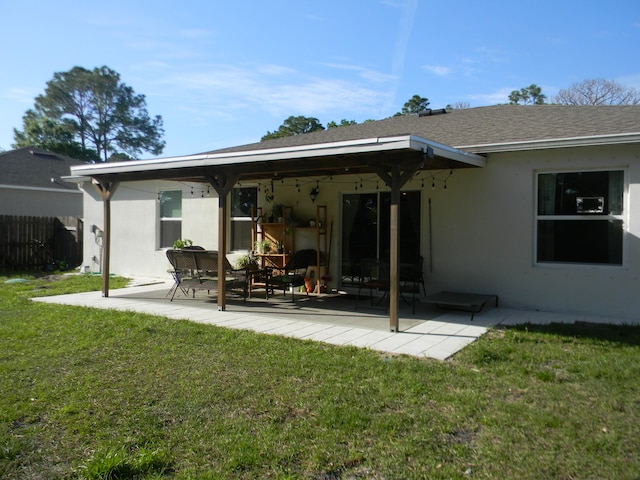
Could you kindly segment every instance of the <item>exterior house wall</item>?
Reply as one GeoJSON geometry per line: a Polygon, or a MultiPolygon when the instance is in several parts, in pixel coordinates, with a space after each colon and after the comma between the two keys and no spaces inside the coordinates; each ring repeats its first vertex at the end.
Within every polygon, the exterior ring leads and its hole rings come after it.
{"type": "MultiPolygon", "coordinates": [[[[159,234],[160,230],[158,192],[169,190],[183,190],[182,217],[182,238],[191,239],[194,243],[208,249],[217,249],[217,229],[218,201],[217,197],[191,197],[191,186],[183,183],[156,181],[146,182],[128,182],[120,184],[111,201],[111,241],[110,272],[121,276],[138,276],[158,278],[169,278],[167,271],[169,266],[164,249],[159,248],[159,234]]],[[[84,199],[85,229],[83,265],[88,266],[93,273],[101,271],[102,239],[91,226],[95,225],[103,231],[103,203],[98,193],[90,185],[86,185],[84,199]]]]}
{"type": "Polygon", "coordinates": [[[640,207],[638,152],[627,146],[607,146],[493,154],[488,157],[487,167],[483,169],[456,170],[449,181],[447,191],[435,190],[432,197],[433,272],[427,275],[428,290],[448,290],[499,294],[502,307],[620,317],[640,320],[640,299],[637,295],[640,270],[640,225],[637,218],[640,207]],[[594,170],[624,167],[629,182],[624,214],[626,227],[623,266],[552,265],[535,263],[536,171],[594,170]]]}
{"type": "MultiPolygon", "coordinates": [[[[619,317],[640,321],[640,298],[636,293],[640,285],[640,168],[639,156],[632,146],[619,146],[572,148],[489,154],[486,168],[457,169],[448,177],[449,172],[423,172],[410,181],[404,189],[422,191],[422,233],[421,244],[427,293],[445,290],[499,295],[501,307],[619,317]],[[613,168],[625,170],[628,184],[625,200],[625,235],[623,266],[604,266],[535,264],[536,171],[597,170],[613,168]],[[436,175],[436,189],[431,188],[431,175],[436,175]],[[447,189],[443,188],[443,178],[447,178],[447,189]]],[[[112,241],[111,272],[116,274],[168,278],[165,250],[158,247],[159,229],[157,191],[183,189],[183,236],[208,249],[217,249],[218,199],[214,196],[202,198],[200,184],[192,197],[189,184],[150,181],[120,184],[112,201],[112,241]]],[[[320,182],[320,195],[314,204],[307,195],[314,184],[304,183],[299,193],[293,185],[276,185],[276,202],[293,206],[295,215],[304,220],[314,218],[316,205],[328,205],[327,222],[334,221],[330,271],[334,279],[331,286],[337,286],[340,261],[340,207],[342,193],[364,192],[386,189],[375,176],[369,176],[360,188],[360,177],[342,176],[333,180],[320,182]]],[[[90,262],[93,257],[100,258],[100,245],[90,226],[95,223],[102,229],[102,203],[94,189],[85,187],[85,264],[98,272],[99,264],[90,262]]],[[[295,236],[295,249],[315,248],[315,237],[302,228],[295,236]]],[[[259,206],[269,208],[261,192],[258,199],[259,206]]]]}
{"type": "Polygon", "coordinates": [[[7,215],[36,216],[50,217],[61,216],[73,216],[78,217],[82,216],[82,192],[78,190],[47,189],[31,187],[9,186],[0,186],[0,215],[7,215]]]}

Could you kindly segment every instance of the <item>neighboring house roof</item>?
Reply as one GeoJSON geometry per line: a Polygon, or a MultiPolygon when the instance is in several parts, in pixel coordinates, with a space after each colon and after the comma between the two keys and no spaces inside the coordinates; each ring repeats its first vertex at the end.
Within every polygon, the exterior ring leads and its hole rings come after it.
{"type": "Polygon", "coordinates": [[[433,115],[407,115],[388,118],[383,120],[333,128],[301,135],[292,136],[223,149],[207,153],[233,152],[307,145],[379,137],[388,137],[409,134],[453,147],[477,153],[505,150],[505,145],[511,149],[534,148],[532,142],[548,142],[563,139],[572,139],[572,144],[617,143],[640,140],[640,106],[575,106],[553,105],[523,106],[513,105],[498,105],[492,106],[453,110],[445,114],[433,109],[433,115]],[[523,144],[520,148],[516,147],[518,143],[523,144]]]}
{"type": "Polygon", "coordinates": [[[70,175],[70,166],[83,165],[84,163],[67,156],[51,152],[43,149],[32,147],[26,147],[10,151],[0,153],[0,185],[5,185],[35,188],[58,189],[62,190],[77,189],[76,185],[62,181],[61,177],[70,175]]]}

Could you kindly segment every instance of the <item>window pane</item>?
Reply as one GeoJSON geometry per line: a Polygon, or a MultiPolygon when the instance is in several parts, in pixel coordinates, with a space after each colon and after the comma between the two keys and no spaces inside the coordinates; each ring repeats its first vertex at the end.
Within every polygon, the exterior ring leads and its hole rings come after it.
{"type": "Polygon", "coordinates": [[[173,242],[181,238],[181,221],[161,221],[160,224],[161,231],[160,234],[160,248],[169,248],[173,246],[173,242]]]}
{"type": "Polygon", "coordinates": [[[181,206],[182,196],[182,191],[176,190],[178,191],[166,191],[160,192],[160,214],[161,218],[182,218],[181,206]]]}
{"type": "Polygon", "coordinates": [[[244,188],[234,188],[231,192],[231,217],[250,217],[253,209],[257,206],[257,187],[246,187],[244,188]]]}
{"type": "Polygon", "coordinates": [[[231,221],[231,241],[230,250],[252,250],[252,238],[251,221],[237,221],[231,221]]]}
{"type": "Polygon", "coordinates": [[[622,171],[603,171],[599,172],[579,172],[538,174],[538,215],[580,215],[587,214],[618,215],[622,214],[622,205],[624,176],[622,171]]]}
{"type": "Polygon", "coordinates": [[[377,243],[378,231],[378,196],[375,192],[368,194],[344,194],[342,204],[342,235],[341,239],[342,255],[342,269],[343,275],[356,274],[362,258],[378,258],[378,247],[377,243]]]}
{"type": "Polygon", "coordinates": [[[231,189],[231,211],[230,234],[230,250],[236,251],[239,250],[251,250],[253,245],[251,215],[256,214],[255,210],[257,206],[257,187],[243,187],[231,189]]]}
{"type": "Polygon", "coordinates": [[[614,220],[539,220],[538,224],[537,257],[539,262],[583,263],[618,265],[622,265],[622,240],[623,236],[622,221],[614,220]]]}

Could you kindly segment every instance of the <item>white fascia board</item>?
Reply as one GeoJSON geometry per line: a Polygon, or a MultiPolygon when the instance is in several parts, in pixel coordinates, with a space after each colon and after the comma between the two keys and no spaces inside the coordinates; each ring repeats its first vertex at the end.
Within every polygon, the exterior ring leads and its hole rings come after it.
{"type": "Polygon", "coordinates": [[[425,145],[432,146],[437,155],[473,164],[483,158],[477,155],[468,153],[409,135],[389,137],[380,137],[346,141],[269,149],[219,153],[204,154],[148,160],[131,161],[102,164],[83,165],[71,167],[72,176],[85,176],[180,168],[231,165],[235,164],[299,158],[310,158],[331,155],[339,155],[410,149],[422,150],[425,145]]]}
{"type": "Polygon", "coordinates": [[[486,167],[486,158],[475,153],[471,153],[457,148],[452,147],[415,136],[411,136],[411,148],[417,150],[424,150],[428,147],[432,148],[436,156],[445,158],[477,167],[486,167]]]}
{"type": "Polygon", "coordinates": [[[73,183],[80,184],[86,182],[91,182],[92,178],[89,176],[61,176],[60,178],[64,181],[69,183],[73,183]]]}
{"type": "Polygon", "coordinates": [[[560,148],[611,145],[640,143],[640,133],[621,133],[623,134],[600,135],[584,137],[575,137],[552,139],[515,142],[509,142],[489,144],[465,145],[456,148],[470,150],[476,153],[494,153],[518,151],[560,148]]]}

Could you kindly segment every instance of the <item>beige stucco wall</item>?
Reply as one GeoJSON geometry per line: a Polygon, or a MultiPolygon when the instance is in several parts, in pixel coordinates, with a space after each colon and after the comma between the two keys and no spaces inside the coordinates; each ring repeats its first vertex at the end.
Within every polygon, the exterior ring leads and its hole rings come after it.
{"type": "Polygon", "coordinates": [[[640,267],[640,225],[637,218],[640,211],[640,173],[638,151],[628,147],[603,147],[496,154],[489,156],[486,169],[456,170],[449,181],[448,191],[437,190],[432,193],[433,272],[428,275],[429,288],[434,289],[499,294],[501,306],[546,311],[555,311],[640,319],[640,298],[638,294],[640,267]],[[628,172],[629,188],[625,212],[628,231],[625,240],[625,253],[622,267],[535,264],[535,172],[540,171],[605,169],[623,168],[628,172]]]}
{"type": "MultiPolygon", "coordinates": [[[[212,195],[201,199],[202,187],[198,185],[191,196],[191,184],[171,182],[149,181],[145,182],[127,182],[119,185],[111,203],[112,228],[111,233],[111,256],[110,269],[111,273],[124,276],[139,276],[163,278],[169,278],[167,271],[169,267],[164,249],[159,248],[159,211],[158,192],[165,190],[183,190],[182,238],[191,239],[194,243],[208,249],[217,249],[217,218],[218,199],[212,195]]],[[[91,272],[99,272],[101,268],[100,261],[102,254],[102,239],[93,232],[92,225],[97,225],[99,229],[103,230],[103,204],[98,194],[90,185],[86,185],[84,200],[85,229],[83,265],[89,266],[91,272]]]]}

